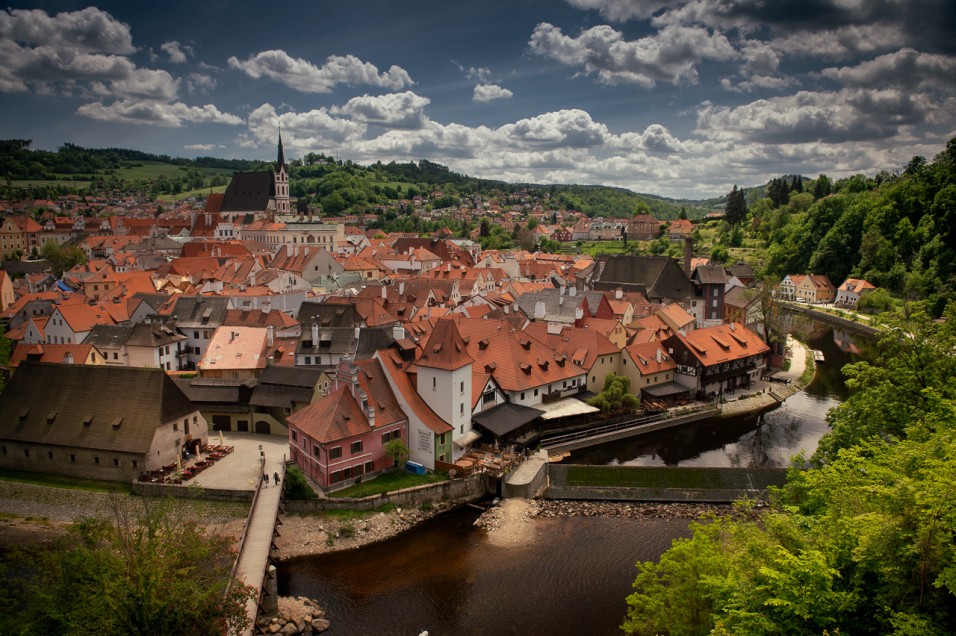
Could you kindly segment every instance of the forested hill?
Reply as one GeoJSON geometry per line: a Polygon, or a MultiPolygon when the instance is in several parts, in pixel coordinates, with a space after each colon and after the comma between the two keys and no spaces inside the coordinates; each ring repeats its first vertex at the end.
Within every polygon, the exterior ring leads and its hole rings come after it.
{"type": "Polygon", "coordinates": [[[823,174],[814,183],[808,180],[797,189],[759,199],[750,205],[750,227],[766,245],[766,274],[778,279],[787,274],[811,273],[827,275],[836,286],[848,277],[862,278],[901,297],[927,300],[930,313],[939,317],[948,300],[956,299],[956,142],[956,137],[931,161],[915,156],[900,174],[882,173],[871,178],[858,175],[832,182],[823,174]]]}
{"type": "MultiPolygon", "coordinates": [[[[650,213],[663,220],[677,219],[682,210],[692,220],[720,207],[689,200],[675,200],[653,195],[635,193],[626,189],[594,185],[549,185],[510,183],[466,176],[432,161],[376,163],[366,166],[320,154],[310,153],[289,163],[291,192],[303,206],[316,205],[329,213],[365,213],[400,200],[419,196],[428,197],[437,190],[443,194],[430,202],[434,208],[457,206],[462,196],[496,200],[503,206],[513,202],[535,202],[552,209],[575,209],[590,216],[625,217],[650,213]]],[[[139,188],[161,194],[174,194],[223,184],[223,172],[228,171],[247,171],[269,169],[269,162],[204,157],[185,159],[125,149],[90,149],[66,143],[55,152],[31,149],[31,140],[0,140],[0,172],[11,187],[48,188],[50,194],[77,187],[76,183],[90,183],[95,188],[139,188]]]]}

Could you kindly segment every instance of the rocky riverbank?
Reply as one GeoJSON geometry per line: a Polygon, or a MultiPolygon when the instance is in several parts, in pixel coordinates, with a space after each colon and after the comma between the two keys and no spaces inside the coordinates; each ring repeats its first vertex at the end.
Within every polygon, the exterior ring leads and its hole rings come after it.
{"type": "Polygon", "coordinates": [[[391,511],[366,514],[356,512],[352,515],[340,516],[330,513],[323,513],[312,515],[288,514],[282,516],[282,525],[279,529],[281,535],[274,540],[278,550],[273,555],[278,562],[299,557],[350,550],[393,537],[455,506],[450,503],[440,502],[426,508],[397,508],[391,511]]]}
{"type": "Polygon", "coordinates": [[[278,597],[278,614],[274,617],[260,617],[258,621],[259,628],[266,634],[279,634],[284,636],[317,634],[325,632],[330,627],[330,623],[325,617],[325,613],[316,601],[303,597],[278,597]]]}

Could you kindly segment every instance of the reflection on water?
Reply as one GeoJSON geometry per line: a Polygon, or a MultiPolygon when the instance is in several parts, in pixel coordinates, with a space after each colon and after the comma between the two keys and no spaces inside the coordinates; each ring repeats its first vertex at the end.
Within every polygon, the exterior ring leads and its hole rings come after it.
{"type": "MultiPolygon", "coordinates": [[[[674,538],[689,535],[687,520],[627,520],[578,517],[534,520],[538,538],[532,546],[504,548],[489,545],[483,531],[472,527],[477,511],[465,507],[434,519],[404,535],[382,543],[347,553],[302,559],[279,567],[279,592],[283,595],[301,595],[318,599],[332,624],[329,634],[398,635],[414,636],[427,629],[430,635],[493,635],[616,634],[623,619],[637,560],[656,560],[674,538]]],[[[827,430],[826,413],[846,396],[839,368],[867,352],[854,338],[812,321],[794,321],[793,327],[811,347],[823,351],[827,359],[808,390],[795,395],[776,408],[760,415],[695,425],[634,440],[619,442],[578,452],[566,461],[584,463],[685,466],[786,466],[793,455],[801,451],[811,454],[827,430]]]]}
{"type": "Polygon", "coordinates": [[[811,347],[823,351],[826,361],[819,365],[814,380],[806,391],[794,395],[778,406],[761,414],[691,424],[681,428],[572,452],[566,463],[648,466],[731,467],[787,467],[794,455],[803,452],[807,457],[815,451],[820,439],[829,429],[826,419],[827,412],[846,398],[846,390],[841,369],[844,365],[864,358],[867,353],[867,343],[844,331],[834,329],[822,323],[797,316],[789,323],[796,335],[811,347]]]}
{"type": "Polygon", "coordinates": [[[318,598],[332,624],[328,634],[389,634],[416,635],[427,629],[430,635],[493,635],[616,634],[626,612],[626,602],[639,560],[655,560],[676,537],[689,535],[687,520],[643,520],[580,518],[536,519],[536,540],[531,546],[499,548],[488,543],[484,532],[471,526],[478,513],[466,507],[438,517],[405,535],[357,551],[299,560],[282,566],[279,571],[279,594],[318,598]]]}

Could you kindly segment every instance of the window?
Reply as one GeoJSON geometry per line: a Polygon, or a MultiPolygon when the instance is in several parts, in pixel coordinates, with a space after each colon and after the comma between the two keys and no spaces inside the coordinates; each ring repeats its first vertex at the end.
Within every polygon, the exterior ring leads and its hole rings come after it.
{"type": "MultiPolygon", "coordinates": [[[[393,439],[391,432],[387,432],[382,435],[382,442],[383,446],[393,439]]],[[[395,431],[396,435],[399,431],[395,431]]],[[[396,440],[397,438],[397,434],[395,438],[396,440]]]]}
{"type": "Polygon", "coordinates": [[[138,462],[137,460],[133,460],[132,459],[131,464],[133,468],[137,468],[138,466],[138,462]]]}
{"type": "MultiPolygon", "coordinates": [[[[315,456],[319,456],[320,454],[320,448],[318,445],[314,445],[313,450],[313,455],[315,456]]],[[[330,453],[330,457],[332,457],[331,452],[330,453]]]]}
{"type": "Polygon", "coordinates": [[[374,471],[374,462],[370,461],[364,464],[364,471],[365,473],[369,473],[374,471]]]}
{"type": "Polygon", "coordinates": [[[112,354],[113,360],[117,360],[118,358],[118,354],[117,352],[113,352],[112,354]]]}
{"type": "Polygon", "coordinates": [[[342,455],[342,448],[340,446],[329,448],[329,459],[339,459],[342,455]]]}
{"type": "Polygon", "coordinates": [[[292,431],[291,429],[291,438],[293,442],[297,441],[297,431],[293,429],[292,431]]]}
{"type": "Polygon", "coordinates": [[[440,440],[439,441],[440,445],[445,445],[446,443],[446,433],[442,433],[440,436],[440,440]]]}
{"type": "Polygon", "coordinates": [[[432,380],[432,386],[433,390],[436,390],[437,388],[437,378],[433,376],[432,380]]]}
{"type": "Polygon", "coordinates": [[[94,462],[95,464],[99,464],[100,462],[100,460],[98,456],[96,457],[94,457],[94,462]]]}
{"type": "Polygon", "coordinates": [[[305,364],[307,365],[311,365],[311,356],[306,356],[305,359],[305,364]]]}
{"type": "Polygon", "coordinates": [[[345,479],[350,479],[352,476],[352,469],[353,468],[349,467],[342,470],[342,478],[345,479]]]}
{"type": "Polygon", "coordinates": [[[70,461],[71,463],[75,463],[76,462],[76,458],[75,454],[70,454],[70,461]]]}
{"type": "Polygon", "coordinates": [[[460,393],[463,394],[464,392],[464,381],[460,382],[460,393]]]}
{"type": "Polygon", "coordinates": [[[48,459],[53,460],[53,452],[51,451],[49,452],[48,453],[48,459]]]}
{"type": "Polygon", "coordinates": [[[352,454],[362,453],[363,447],[363,442],[360,440],[352,443],[350,449],[352,454]]]}
{"type": "Polygon", "coordinates": [[[7,455],[7,450],[6,446],[0,446],[0,455],[5,456],[7,455]]]}
{"type": "Polygon", "coordinates": [[[534,396],[537,397],[539,393],[537,388],[535,388],[534,391],[534,396]]]}
{"type": "Polygon", "coordinates": [[[173,424],[173,428],[174,432],[178,432],[179,431],[179,427],[178,422],[174,422],[173,424]]]}
{"type": "Polygon", "coordinates": [[[29,458],[29,449],[24,449],[24,454],[26,458],[29,458]]]}
{"type": "Polygon", "coordinates": [[[464,403],[461,403],[460,406],[460,415],[463,415],[464,413],[464,403]]]}
{"type": "Polygon", "coordinates": [[[525,392],[522,392],[520,395],[520,399],[523,400],[525,399],[525,392]]]}
{"type": "Polygon", "coordinates": [[[198,340],[199,338],[199,333],[198,331],[194,331],[193,338],[198,340]]]}
{"type": "Polygon", "coordinates": [[[120,461],[118,458],[114,458],[113,460],[113,464],[114,466],[118,466],[120,465],[120,461]]]}
{"type": "Polygon", "coordinates": [[[340,471],[336,471],[330,474],[330,483],[334,483],[342,481],[342,472],[340,471]]]}

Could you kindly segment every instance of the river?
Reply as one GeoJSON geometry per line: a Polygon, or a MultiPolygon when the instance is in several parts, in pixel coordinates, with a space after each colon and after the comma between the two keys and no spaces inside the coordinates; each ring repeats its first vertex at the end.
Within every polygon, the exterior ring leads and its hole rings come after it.
{"type": "MultiPolygon", "coordinates": [[[[617,634],[626,610],[626,599],[636,572],[633,564],[641,560],[656,560],[675,538],[689,535],[688,520],[634,520],[579,517],[535,520],[536,540],[529,546],[501,548],[489,544],[483,530],[472,527],[478,511],[464,507],[436,518],[399,537],[351,552],[301,559],[282,565],[279,570],[279,594],[316,598],[327,611],[332,635],[416,635],[426,629],[430,635],[492,635],[617,634]]],[[[723,466],[785,466],[796,452],[812,453],[826,429],[825,413],[846,396],[839,368],[860,358],[864,346],[845,334],[816,322],[796,320],[790,328],[813,348],[822,350],[827,358],[810,387],[763,415],[745,417],[576,452],[569,461],[642,465],[723,466]]]]}

